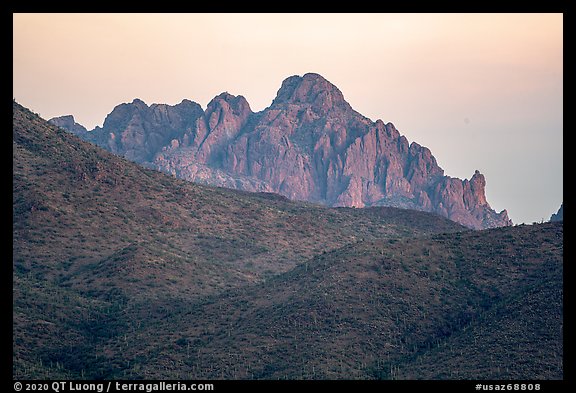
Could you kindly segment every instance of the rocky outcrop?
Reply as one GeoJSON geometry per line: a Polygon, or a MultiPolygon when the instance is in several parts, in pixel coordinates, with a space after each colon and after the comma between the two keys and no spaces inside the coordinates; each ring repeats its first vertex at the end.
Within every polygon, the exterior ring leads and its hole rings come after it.
{"type": "Polygon", "coordinates": [[[167,146],[177,147],[179,141],[184,143],[194,138],[198,129],[204,124],[204,112],[199,104],[184,99],[179,105],[154,104],[149,106],[139,99],[135,99],[131,104],[119,104],[106,118],[102,127],[98,127],[89,132],[86,139],[95,143],[116,154],[121,155],[133,161],[141,163],[152,162],[156,154],[167,146]]]}
{"type": "Polygon", "coordinates": [[[358,207],[388,205],[435,212],[472,228],[478,229],[511,225],[505,210],[499,213],[491,209],[485,197],[485,178],[478,170],[468,181],[446,176],[429,149],[400,135],[392,123],[374,122],[353,110],[339,89],[318,74],[310,74],[289,77],[282,84],[272,104],[261,112],[253,113],[244,97],[223,93],[213,99],[204,112],[199,105],[187,100],[175,106],[153,104],[149,106],[139,100],[117,106],[106,119],[102,128],[85,133],[83,137],[127,158],[192,181],[253,191],[278,193],[292,199],[310,201],[333,206],[351,206],[358,207]]]}
{"type": "Polygon", "coordinates": [[[552,214],[552,215],[550,219],[551,222],[559,221],[563,221],[563,202],[557,212],[558,213],[552,214]]]}
{"type": "Polygon", "coordinates": [[[77,123],[72,115],[63,116],[51,119],[49,122],[83,138],[86,137],[87,129],[83,126],[77,123]]]}

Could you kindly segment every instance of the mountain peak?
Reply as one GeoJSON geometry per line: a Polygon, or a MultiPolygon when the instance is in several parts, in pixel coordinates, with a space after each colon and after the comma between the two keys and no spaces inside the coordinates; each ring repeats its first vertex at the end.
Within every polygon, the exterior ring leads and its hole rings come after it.
{"type": "Polygon", "coordinates": [[[233,95],[226,91],[221,93],[214,98],[214,100],[221,99],[226,101],[230,101],[236,99],[237,97],[233,95]]]}
{"type": "Polygon", "coordinates": [[[83,126],[75,121],[74,115],[64,115],[66,116],[55,117],[49,120],[49,123],[53,124],[57,126],[65,129],[77,135],[83,135],[87,133],[87,129],[83,126]]]}
{"type": "Polygon", "coordinates": [[[287,104],[311,104],[317,107],[317,109],[330,109],[331,107],[344,105],[350,107],[344,99],[342,92],[334,85],[317,73],[307,73],[302,76],[294,75],[284,80],[272,105],[287,104]]]}
{"type": "Polygon", "coordinates": [[[563,221],[563,201],[558,211],[550,217],[550,221],[554,222],[555,221],[563,221]]]}
{"type": "Polygon", "coordinates": [[[215,104],[217,102],[225,102],[232,106],[248,106],[249,108],[249,104],[244,96],[240,95],[236,96],[226,91],[221,93],[215,97],[209,102],[208,107],[215,104]]]}
{"type": "MultiPolygon", "coordinates": [[[[224,114],[230,112],[235,115],[245,118],[252,112],[249,104],[244,96],[240,95],[236,96],[231,94],[227,92],[224,92],[213,98],[208,104],[206,111],[209,117],[210,117],[213,112],[218,109],[224,110],[224,114]]],[[[215,117],[213,121],[219,121],[215,117]]]]}
{"type": "Polygon", "coordinates": [[[148,105],[142,100],[138,98],[135,98],[132,102],[131,104],[139,108],[139,109],[148,108],[148,105]]]}

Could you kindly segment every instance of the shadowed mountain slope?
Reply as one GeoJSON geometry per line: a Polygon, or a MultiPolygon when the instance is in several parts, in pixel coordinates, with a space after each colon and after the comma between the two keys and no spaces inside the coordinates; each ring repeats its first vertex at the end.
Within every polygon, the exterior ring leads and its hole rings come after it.
{"type": "MultiPolygon", "coordinates": [[[[157,331],[164,332],[147,351],[161,357],[153,366],[133,368],[128,375],[155,378],[311,379],[548,379],[562,379],[563,336],[562,281],[562,225],[553,223],[482,231],[435,235],[423,238],[364,241],[318,256],[288,272],[253,287],[230,291],[208,298],[190,308],[180,307],[171,309],[166,320],[159,321],[143,333],[144,337],[157,337],[157,331]]],[[[128,346],[129,356],[135,356],[143,350],[133,343],[128,346]]]]}

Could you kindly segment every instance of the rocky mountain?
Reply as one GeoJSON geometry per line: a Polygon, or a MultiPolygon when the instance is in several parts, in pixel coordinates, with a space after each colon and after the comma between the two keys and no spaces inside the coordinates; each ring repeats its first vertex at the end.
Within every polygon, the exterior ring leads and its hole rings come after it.
{"type": "Polygon", "coordinates": [[[557,212],[557,213],[551,215],[550,221],[563,221],[563,202],[557,212]]]}
{"type": "Polygon", "coordinates": [[[149,106],[137,99],[131,103],[118,105],[105,119],[103,126],[86,133],[79,133],[69,127],[69,117],[52,119],[52,123],[68,129],[84,138],[131,160],[194,182],[252,191],[276,192],[293,200],[308,201],[333,206],[361,207],[374,206],[394,206],[438,213],[470,228],[480,229],[511,225],[506,210],[496,213],[485,199],[485,177],[477,170],[469,180],[446,176],[429,149],[414,142],[410,143],[392,124],[378,120],[374,122],[352,109],[338,88],[318,74],[309,73],[302,76],[291,76],[284,81],[271,105],[260,112],[253,112],[244,97],[223,93],[213,99],[204,112],[198,104],[185,100],[174,106],[155,104],[149,106]]]}

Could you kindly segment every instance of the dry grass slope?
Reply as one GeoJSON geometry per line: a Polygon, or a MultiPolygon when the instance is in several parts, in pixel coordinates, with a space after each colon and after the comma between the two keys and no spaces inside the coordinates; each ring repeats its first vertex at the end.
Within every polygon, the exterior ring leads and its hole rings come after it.
{"type": "MultiPolygon", "coordinates": [[[[562,224],[544,224],[484,231],[437,235],[414,239],[364,241],[318,256],[288,272],[259,285],[225,292],[190,308],[178,307],[171,310],[167,318],[143,334],[148,337],[161,331],[166,334],[149,350],[160,356],[161,363],[131,370],[129,375],[156,378],[167,375],[173,378],[292,379],[562,379],[562,224]]],[[[137,350],[133,344],[125,350],[137,350]]]]}

